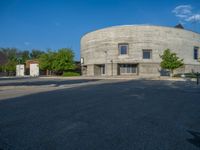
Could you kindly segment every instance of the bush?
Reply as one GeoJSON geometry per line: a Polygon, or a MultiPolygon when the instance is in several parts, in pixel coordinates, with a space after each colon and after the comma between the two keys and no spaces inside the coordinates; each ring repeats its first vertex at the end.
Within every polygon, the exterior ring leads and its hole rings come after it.
{"type": "Polygon", "coordinates": [[[80,76],[80,73],[74,72],[64,72],[62,76],[68,77],[73,76],[80,76]]]}

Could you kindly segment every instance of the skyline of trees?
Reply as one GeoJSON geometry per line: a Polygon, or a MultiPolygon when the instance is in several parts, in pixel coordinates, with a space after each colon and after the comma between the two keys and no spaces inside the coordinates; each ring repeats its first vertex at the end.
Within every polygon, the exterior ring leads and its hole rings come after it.
{"type": "Polygon", "coordinates": [[[16,67],[17,64],[25,64],[27,60],[38,60],[39,62],[40,69],[50,71],[52,74],[52,72],[56,74],[61,74],[65,71],[70,70],[70,71],[75,69],[74,53],[72,49],[68,48],[63,48],[56,50],[52,50],[50,49],[46,51],[35,49],[30,50],[32,51],[24,50],[23,51],[16,48],[0,48],[0,52],[5,56],[7,62],[3,64],[0,64],[0,72],[5,72],[9,75],[14,74],[16,67]]]}

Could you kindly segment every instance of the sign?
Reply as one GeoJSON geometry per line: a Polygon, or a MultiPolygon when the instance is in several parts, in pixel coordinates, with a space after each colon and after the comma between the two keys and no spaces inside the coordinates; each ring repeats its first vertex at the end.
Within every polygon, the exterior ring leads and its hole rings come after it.
{"type": "Polygon", "coordinates": [[[81,64],[84,64],[84,58],[81,58],[81,64]]]}

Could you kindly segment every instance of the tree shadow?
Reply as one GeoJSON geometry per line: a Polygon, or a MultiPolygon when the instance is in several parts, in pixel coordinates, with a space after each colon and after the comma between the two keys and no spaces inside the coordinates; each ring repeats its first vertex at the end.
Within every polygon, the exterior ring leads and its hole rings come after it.
{"type": "Polygon", "coordinates": [[[187,139],[188,142],[194,145],[195,145],[195,146],[200,148],[200,132],[199,132],[188,130],[188,132],[194,137],[192,138],[187,139]]]}

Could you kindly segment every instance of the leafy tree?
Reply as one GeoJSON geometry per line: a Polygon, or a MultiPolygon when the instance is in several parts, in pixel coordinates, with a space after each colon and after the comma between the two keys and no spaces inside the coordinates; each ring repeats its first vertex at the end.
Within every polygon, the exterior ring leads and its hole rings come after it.
{"type": "Polygon", "coordinates": [[[7,64],[5,66],[5,70],[8,72],[15,72],[16,70],[17,61],[9,60],[7,64]]]}
{"type": "Polygon", "coordinates": [[[166,49],[163,54],[164,55],[159,56],[162,58],[161,65],[160,63],[161,68],[165,69],[169,69],[171,73],[170,75],[173,76],[174,69],[176,69],[184,65],[183,63],[183,59],[179,59],[179,56],[178,58],[176,53],[173,53],[169,50],[171,49],[166,49]]]}
{"type": "Polygon", "coordinates": [[[55,58],[53,62],[53,69],[58,72],[62,72],[63,74],[63,71],[71,70],[75,69],[74,56],[74,54],[72,50],[68,48],[62,48],[61,50],[60,48],[55,56],[55,58]]]}
{"type": "Polygon", "coordinates": [[[53,69],[53,63],[55,56],[55,52],[53,52],[50,50],[46,53],[44,53],[40,55],[39,60],[39,65],[42,70],[47,70],[47,74],[48,76],[48,71],[52,71],[53,69]]]}
{"type": "Polygon", "coordinates": [[[0,48],[0,51],[5,55],[8,60],[16,60],[17,56],[17,54],[18,50],[15,48],[0,48]]]}
{"type": "Polygon", "coordinates": [[[30,59],[30,55],[28,50],[24,50],[26,51],[18,51],[16,54],[17,63],[19,64],[23,64],[27,61],[26,60],[30,59]]]}
{"type": "Polygon", "coordinates": [[[7,63],[2,66],[2,70],[4,70],[9,74],[14,74],[15,70],[16,70],[17,58],[18,49],[14,48],[0,48],[0,51],[6,56],[7,62],[7,63]]]}
{"type": "Polygon", "coordinates": [[[0,65],[5,65],[6,64],[8,60],[5,54],[0,50],[0,65]]]}
{"type": "Polygon", "coordinates": [[[39,59],[40,55],[44,54],[44,52],[40,50],[33,49],[30,54],[30,58],[33,59],[39,59]]]}

